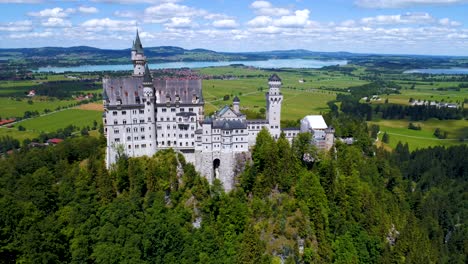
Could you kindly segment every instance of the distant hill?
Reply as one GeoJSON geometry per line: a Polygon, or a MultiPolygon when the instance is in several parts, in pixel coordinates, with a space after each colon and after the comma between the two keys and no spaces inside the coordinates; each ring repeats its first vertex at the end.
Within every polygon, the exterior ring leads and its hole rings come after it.
{"type": "MultiPolygon", "coordinates": [[[[319,52],[302,49],[265,51],[261,52],[220,52],[204,49],[187,49],[171,46],[162,46],[158,47],[145,47],[145,54],[150,62],[154,63],[161,62],[190,61],[235,61],[281,59],[297,59],[346,60],[350,63],[367,66],[372,66],[399,70],[406,69],[438,67],[468,67],[468,59],[459,57],[439,56],[400,55],[359,54],[347,52],[319,52]]],[[[27,69],[48,66],[68,66],[114,64],[129,64],[130,49],[113,50],[109,49],[102,49],[85,46],[67,47],[57,47],[28,48],[10,49],[0,49],[0,65],[5,69],[12,70],[20,68],[27,69]]]]}

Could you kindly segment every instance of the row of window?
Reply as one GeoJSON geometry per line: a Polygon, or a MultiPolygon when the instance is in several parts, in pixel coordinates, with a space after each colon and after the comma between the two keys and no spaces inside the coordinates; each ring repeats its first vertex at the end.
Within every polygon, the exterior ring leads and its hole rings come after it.
{"type": "MultiPolygon", "coordinates": [[[[188,134],[182,135],[184,134],[179,134],[179,138],[184,138],[182,137],[189,138],[189,134],[188,136],[188,134]]],[[[164,137],[164,133],[163,135],[161,132],[160,137],[164,137]]],[[[171,137],[171,133],[170,135],[168,132],[167,137],[171,137]]],[[[194,134],[190,134],[192,135],[190,137],[193,138],[194,138],[194,134]]],[[[173,134],[175,138],[176,136],[175,132],[174,134],[173,134]]]]}
{"type": "MultiPolygon", "coordinates": [[[[195,120],[194,116],[193,118],[192,116],[190,119],[190,122],[194,122],[195,120]]],[[[178,122],[182,122],[183,120],[180,116],[178,119],[178,122]]],[[[166,121],[171,121],[171,118],[170,117],[166,117],[166,121]]],[[[165,121],[164,118],[165,117],[160,117],[160,121],[165,121]]],[[[176,121],[176,117],[172,117],[172,121],[176,121]]]]}
{"type": "MultiPolygon", "coordinates": [[[[144,109],[141,109],[137,110],[132,110],[132,113],[135,114],[139,113],[140,114],[144,114],[144,109]]],[[[113,111],[112,114],[113,116],[117,116],[118,115],[118,111],[113,111]]],[[[125,111],[126,110],[122,111],[121,112],[122,115],[126,115],[128,113],[125,111]]]]}
{"type": "MultiPolygon", "coordinates": [[[[185,108],[179,108],[179,112],[185,112],[185,108]]],[[[176,112],[176,108],[170,108],[171,113],[172,112],[176,112]]],[[[192,112],[195,110],[192,108],[188,108],[188,112],[192,112]]],[[[163,112],[167,112],[167,108],[162,108],[161,111],[163,112]]],[[[157,112],[157,109],[156,110],[157,112]]]]}
{"type": "MultiPolygon", "coordinates": [[[[141,148],[146,148],[147,145],[145,144],[141,144],[141,148]]],[[[139,146],[138,144],[134,146],[136,148],[134,149],[139,149],[140,148],[140,144],[139,146]]],[[[130,145],[128,145],[128,149],[131,149],[133,147],[130,145]]],[[[151,144],[150,145],[151,147],[151,144]]]]}
{"type": "MultiPolygon", "coordinates": [[[[157,143],[163,146],[168,145],[166,146],[177,146],[177,142],[175,141],[171,142],[173,141],[167,141],[167,145],[166,142],[164,141],[159,142],[161,143],[157,143]]],[[[185,145],[187,148],[189,145],[194,146],[194,142],[190,142],[192,143],[190,145],[189,142],[185,142],[185,144],[182,143],[184,142],[179,142],[179,146],[181,147],[185,145]]]]}

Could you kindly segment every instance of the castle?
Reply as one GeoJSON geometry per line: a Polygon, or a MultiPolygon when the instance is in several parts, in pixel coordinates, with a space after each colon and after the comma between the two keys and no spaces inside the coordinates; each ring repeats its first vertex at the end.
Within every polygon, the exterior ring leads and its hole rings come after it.
{"type": "Polygon", "coordinates": [[[186,160],[194,165],[197,171],[211,182],[216,178],[220,180],[226,190],[231,190],[235,184],[236,165],[238,158],[249,153],[250,148],[255,144],[257,134],[265,127],[276,140],[283,131],[290,143],[299,132],[313,132],[313,143],[322,149],[329,149],[334,143],[334,130],[327,127],[322,116],[306,116],[301,122],[301,127],[281,129],[280,125],[283,96],[280,91],[282,83],[278,75],[274,74],[268,79],[269,90],[266,94],[266,119],[256,120],[248,120],[240,110],[240,101],[237,96],[233,99],[232,107],[226,106],[209,117],[204,115],[204,102],[201,80],[192,78],[174,79],[153,79],[150,72],[139,36],[138,31],[130,54],[134,67],[132,76],[123,78],[103,78],[103,87],[104,113],[103,115],[104,131],[107,139],[106,162],[107,167],[116,162],[118,155],[125,154],[132,157],[153,155],[159,150],[171,148],[183,154],[186,160]]]}

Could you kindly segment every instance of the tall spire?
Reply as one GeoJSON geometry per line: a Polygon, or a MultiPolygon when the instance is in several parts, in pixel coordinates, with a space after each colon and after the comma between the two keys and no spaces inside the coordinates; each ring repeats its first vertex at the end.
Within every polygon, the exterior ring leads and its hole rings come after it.
{"type": "Polygon", "coordinates": [[[138,29],[137,30],[136,38],[134,42],[133,49],[134,50],[138,53],[143,53],[143,49],[140,39],[138,29]]]}
{"type": "Polygon", "coordinates": [[[152,79],[151,74],[147,63],[145,66],[145,70],[143,79],[143,83],[144,85],[146,84],[151,85],[152,83],[152,79]]]}

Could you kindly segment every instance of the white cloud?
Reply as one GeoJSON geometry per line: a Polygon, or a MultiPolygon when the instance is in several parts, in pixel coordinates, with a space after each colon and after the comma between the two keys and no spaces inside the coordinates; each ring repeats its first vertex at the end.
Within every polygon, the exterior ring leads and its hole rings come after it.
{"type": "Polygon", "coordinates": [[[60,18],[66,17],[70,14],[75,12],[75,10],[71,8],[65,9],[58,7],[50,9],[45,9],[38,12],[32,12],[28,13],[29,16],[42,17],[62,17],[60,18]]]}
{"type": "Polygon", "coordinates": [[[407,13],[402,15],[378,15],[380,16],[362,18],[361,21],[362,24],[371,25],[378,25],[401,24],[429,24],[435,21],[431,15],[427,13],[407,13]]]}
{"type": "Polygon", "coordinates": [[[95,7],[90,7],[84,6],[80,6],[78,9],[78,11],[82,13],[91,14],[97,13],[100,11],[95,7]]]}
{"type": "Polygon", "coordinates": [[[235,20],[231,19],[226,19],[222,20],[217,20],[213,22],[213,26],[216,28],[220,28],[229,29],[235,28],[239,26],[237,22],[235,20]]]}
{"type": "Polygon", "coordinates": [[[247,22],[247,25],[253,27],[257,28],[262,27],[266,27],[272,24],[273,21],[272,18],[271,18],[267,16],[259,16],[247,22]]]}
{"type": "Polygon", "coordinates": [[[20,21],[5,23],[0,23],[0,31],[8,31],[12,32],[25,31],[30,31],[33,29],[32,24],[32,22],[28,20],[23,20],[25,21],[20,21]]]}
{"type": "Polygon", "coordinates": [[[195,23],[189,18],[185,17],[174,17],[172,18],[171,18],[169,23],[163,24],[168,28],[189,28],[196,27],[199,25],[195,23]]]}
{"type": "Polygon", "coordinates": [[[448,18],[441,18],[443,19],[439,19],[439,24],[445,26],[457,27],[463,25],[459,22],[451,20],[448,18]]]}
{"type": "Polygon", "coordinates": [[[132,11],[122,11],[118,10],[118,11],[113,12],[114,16],[127,18],[133,18],[138,16],[139,14],[139,13],[132,11]]]}
{"type": "Polygon", "coordinates": [[[101,19],[91,19],[86,21],[81,24],[81,27],[89,31],[101,31],[105,30],[110,31],[133,31],[137,28],[136,27],[137,24],[135,20],[113,20],[108,18],[105,18],[101,19]]]}
{"type": "Polygon", "coordinates": [[[309,17],[310,11],[306,9],[302,10],[299,10],[295,11],[294,15],[286,16],[282,16],[282,17],[278,19],[273,21],[273,25],[275,26],[282,27],[303,27],[307,25],[309,21],[309,17]]]}
{"type": "Polygon", "coordinates": [[[203,10],[189,7],[188,6],[171,3],[163,3],[163,4],[146,8],[144,12],[145,12],[146,15],[158,17],[183,17],[200,16],[207,15],[207,12],[203,10]]]}
{"type": "Polygon", "coordinates": [[[290,14],[289,10],[285,8],[282,8],[274,7],[270,2],[266,1],[255,1],[249,6],[254,9],[254,10],[257,15],[274,16],[282,16],[290,14]]]}
{"type": "Polygon", "coordinates": [[[368,8],[402,8],[411,6],[422,5],[446,5],[466,3],[468,2],[467,0],[355,0],[355,4],[361,7],[368,8]]]}
{"type": "Polygon", "coordinates": [[[0,0],[0,3],[10,3],[23,4],[40,3],[44,1],[41,0],[0,0]]]}
{"type": "Polygon", "coordinates": [[[62,19],[62,18],[51,17],[44,21],[40,24],[45,27],[71,27],[72,25],[70,21],[62,19]]]}
{"type": "Polygon", "coordinates": [[[135,4],[139,3],[148,4],[155,4],[172,2],[173,3],[183,1],[181,0],[92,0],[92,2],[112,3],[115,4],[135,4]]]}
{"type": "Polygon", "coordinates": [[[49,31],[44,31],[46,32],[36,32],[24,33],[14,34],[10,34],[9,37],[15,39],[26,39],[39,38],[43,38],[50,37],[54,35],[53,33],[49,31]]]}

